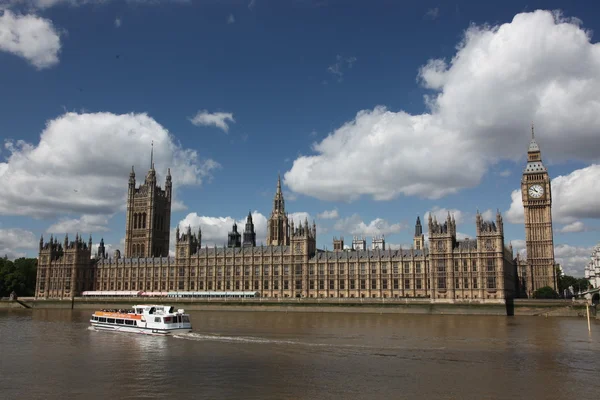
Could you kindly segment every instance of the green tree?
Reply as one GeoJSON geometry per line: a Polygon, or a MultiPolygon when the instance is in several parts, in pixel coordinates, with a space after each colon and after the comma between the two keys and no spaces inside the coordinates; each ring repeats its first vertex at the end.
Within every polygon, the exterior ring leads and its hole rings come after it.
{"type": "Polygon", "coordinates": [[[36,279],[37,259],[33,258],[20,258],[13,261],[9,260],[5,257],[0,259],[0,297],[7,297],[13,291],[19,296],[34,296],[36,279]]]}
{"type": "Polygon", "coordinates": [[[533,298],[538,299],[558,299],[559,297],[558,293],[552,288],[548,286],[546,286],[536,290],[533,294],[533,298]]]}

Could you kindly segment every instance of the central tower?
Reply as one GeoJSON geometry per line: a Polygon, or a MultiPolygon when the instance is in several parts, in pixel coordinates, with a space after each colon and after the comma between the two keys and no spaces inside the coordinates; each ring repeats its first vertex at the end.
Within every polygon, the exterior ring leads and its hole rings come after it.
{"type": "Polygon", "coordinates": [[[527,294],[529,298],[538,289],[548,286],[557,291],[555,267],[551,205],[552,205],[551,184],[547,169],[543,164],[540,149],[535,139],[533,124],[531,130],[531,139],[528,150],[527,164],[523,174],[521,184],[522,200],[524,208],[524,215],[527,257],[527,264],[530,279],[527,286],[527,294]]]}
{"type": "Polygon", "coordinates": [[[168,170],[164,190],[158,185],[153,160],[153,148],[152,146],[150,168],[143,183],[137,189],[133,165],[129,179],[126,220],[125,257],[167,257],[169,252],[169,232],[171,211],[172,189],[172,183],[170,169],[168,170]]]}
{"type": "Polygon", "coordinates": [[[276,246],[283,245],[290,245],[290,235],[288,223],[288,217],[285,211],[284,198],[281,189],[281,182],[279,174],[278,176],[277,187],[273,202],[273,207],[271,215],[268,221],[267,244],[276,246]]]}

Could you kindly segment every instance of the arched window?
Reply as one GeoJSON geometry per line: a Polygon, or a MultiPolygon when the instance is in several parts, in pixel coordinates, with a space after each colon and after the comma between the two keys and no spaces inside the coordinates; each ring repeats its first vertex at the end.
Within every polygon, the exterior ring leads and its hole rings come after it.
{"type": "Polygon", "coordinates": [[[142,228],[144,228],[145,230],[146,226],[146,213],[143,213],[142,216],[142,228]]]}
{"type": "Polygon", "coordinates": [[[140,257],[144,257],[145,255],[145,247],[143,243],[141,246],[140,257]]]}
{"type": "Polygon", "coordinates": [[[134,213],[133,218],[133,229],[137,229],[137,214],[134,213]]]}

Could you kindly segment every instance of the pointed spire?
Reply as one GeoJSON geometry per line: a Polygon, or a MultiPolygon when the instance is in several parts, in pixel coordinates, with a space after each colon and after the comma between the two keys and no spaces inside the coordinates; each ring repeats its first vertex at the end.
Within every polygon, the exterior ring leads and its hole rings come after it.
{"type": "Polygon", "coordinates": [[[531,136],[532,140],[535,140],[534,131],[534,125],[532,121],[531,126],[531,136]]]}
{"type": "Polygon", "coordinates": [[[277,189],[277,193],[281,193],[281,181],[280,174],[278,171],[278,176],[277,189]]]}
{"type": "Polygon", "coordinates": [[[153,141],[152,139],[151,146],[151,156],[150,169],[154,169],[153,154],[153,141]]]}

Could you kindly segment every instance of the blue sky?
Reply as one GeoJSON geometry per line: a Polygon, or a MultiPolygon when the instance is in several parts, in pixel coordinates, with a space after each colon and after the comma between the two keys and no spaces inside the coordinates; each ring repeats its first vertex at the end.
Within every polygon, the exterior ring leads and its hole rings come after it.
{"type": "Polygon", "coordinates": [[[593,34],[586,41],[578,33],[598,31],[600,9],[588,2],[487,2],[291,1],[121,1],[35,0],[0,2],[0,61],[1,115],[0,184],[9,191],[0,203],[0,250],[6,254],[34,256],[39,235],[84,233],[120,249],[125,227],[123,201],[130,165],[134,163],[139,182],[149,167],[150,141],[154,140],[160,180],[171,166],[178,204],[173,210],[171,227],[180,222],[202,225],[209,243],[222,244],[234,219],[241,220],[249,210],[269,217],[278,172],[282,173],[287,210],[318,220],[318,246],[331,248],[332,236],[345,236],[347,244],[354,234],[385,234],[388,244],[411,244],[415,218],[432,210],[441,216],[451,209],[458,217],[460,234],[474,237],[474,212],[500,209],[505,219],[505,239],[522,249],[524,228],[510,194],[519,187],[532,122],[553,182],[556,256],[572,272],[581,274],[592,247],[598,242],[598,184],[598,123],[594,93],[600,88],[599,49],[593,34]],[[201,111],[221,121],[221,125],[191,123],[201,111]],[[562,18],[533,11],[562,9],[562,18]],[[445,60],[445,65],[428,63],[432,59],[445,60]]]}

